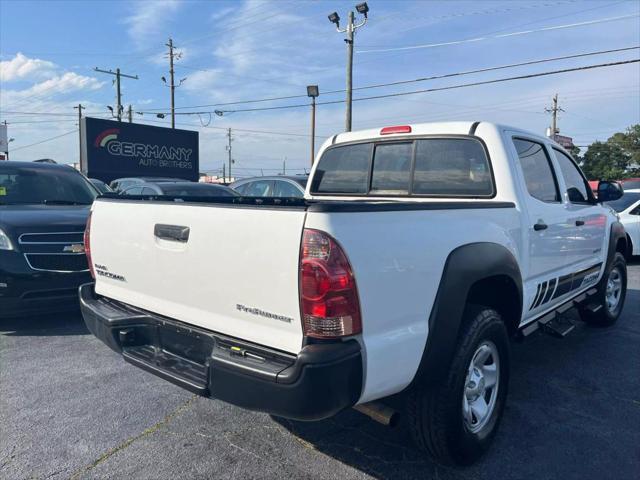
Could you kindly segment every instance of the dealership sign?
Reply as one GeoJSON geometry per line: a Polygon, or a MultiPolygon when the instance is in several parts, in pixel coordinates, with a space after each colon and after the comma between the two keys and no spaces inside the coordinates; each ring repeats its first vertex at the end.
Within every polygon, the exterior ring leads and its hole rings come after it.
{"type": "Polygon", "coordinates": [[[562,135],[556,134],[553,136],[553,140],[555,141],[563,147],[567,149],[571,149],[574,147],[573,140],[571,137],[564,136],[562,135]]]}
{"type": "Polygon", "coordinates": [[[87,176],[108,182],[116,178],[129,177],[146,177],[150,176],[173,177],[196,181],[198,177],[199,158],[198,145],[198,132],[84,117],[82,121],[82,148],[81,169],[87,176]]]}

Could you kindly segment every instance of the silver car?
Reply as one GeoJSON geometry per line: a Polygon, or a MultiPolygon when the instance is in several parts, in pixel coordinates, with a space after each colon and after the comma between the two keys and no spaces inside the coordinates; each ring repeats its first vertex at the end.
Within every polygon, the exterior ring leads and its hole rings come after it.
{"type": "Polygon", "coordinates": [[[308,178],[308,175],[283,176],[265,176],[249,178],[236,181],[229,185],[234,190],[244,196],[261,197],[274,197],[303,198],[308,178]]]}

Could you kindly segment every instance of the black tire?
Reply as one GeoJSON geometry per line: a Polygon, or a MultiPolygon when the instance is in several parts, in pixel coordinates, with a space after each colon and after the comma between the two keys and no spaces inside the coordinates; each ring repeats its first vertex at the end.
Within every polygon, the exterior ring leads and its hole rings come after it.
{"type": "Polygon", "coordinates": [[[580,309],[580,315],[582,320],[591,325],[599,327],[604,327],[613,325],[619,317],[622,311],[626,297],[627,281],[627,273],[625,256],[617,251],[612,261],[605,271],[602,278],[597,286],[598,292],[589,304],[601,307],[595,312],[585,308],[580,309]],[[617,273],[620,279],[621,285],[620,296],[614,308],[610,308],[607,299],[607,288],[609,281],[617,273]]]}
{"type": "Polygon", "coordinates": [[[510,354],[508,335],[500,314],[494,310],[485,306],[469,305],[465,312],[456,350],[446,377],[442,382],[436,385],[416,385],[409,394],[407,402],[407,415],[412,435],[418,447],[427,451],[438,463],[465,465],[471,464],[486,451],[497,431],[505,404],[509,382],[510,354]],[[472,432],[463,414],[463,395],[465,397],[467,376],[471,362],[480,347],[487,343],[491,343],[496,347],[499,360],[497,389],[493,410],[487,417],[486,423],[479,430],[472,432]]]}

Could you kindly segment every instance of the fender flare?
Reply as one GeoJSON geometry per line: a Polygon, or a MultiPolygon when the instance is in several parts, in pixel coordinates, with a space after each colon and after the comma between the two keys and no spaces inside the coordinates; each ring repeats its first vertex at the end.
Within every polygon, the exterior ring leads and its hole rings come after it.
{"type": "Polygon", "coordinates": [[[625,251],[624,255],[627,259],[629,252],[630,247],[627,241],[627,234],[622,223],[618,221],[614,221],[611,225],[610,230],[609,241],[608,245],[607,258],[606,266],[608,267],[611,263],[616,252],[617,244],[620,239],[623,239],[625,246],[625,251]]]}
{"type": "Polygon", "coordinates": [[[497,243],[482,242],[463,245],[452,251],[446,260],[437,294],[428,320],[429,332],[419,367],[412,383],[421,382],[433,383],[445,377],[454,354],[469,292],[476,282],[499,275],[509,277],[517,287],[519,298],[519,311],[522,312],[523,294],[522,277],[517,260],[507,248],[497,243]]]}

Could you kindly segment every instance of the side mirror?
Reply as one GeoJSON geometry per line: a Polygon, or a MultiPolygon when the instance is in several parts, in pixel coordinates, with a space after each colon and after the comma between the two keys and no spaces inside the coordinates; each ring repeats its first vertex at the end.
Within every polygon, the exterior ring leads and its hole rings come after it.
{"type": "Polygon", "coordinates": [[[597,195],[597,199],[600,203],[604,202],[613,201],[618,199],[622,197],[624,193],[622,185],[618,182],[608,181],[600,181],[598,185],[597,195]]]}

